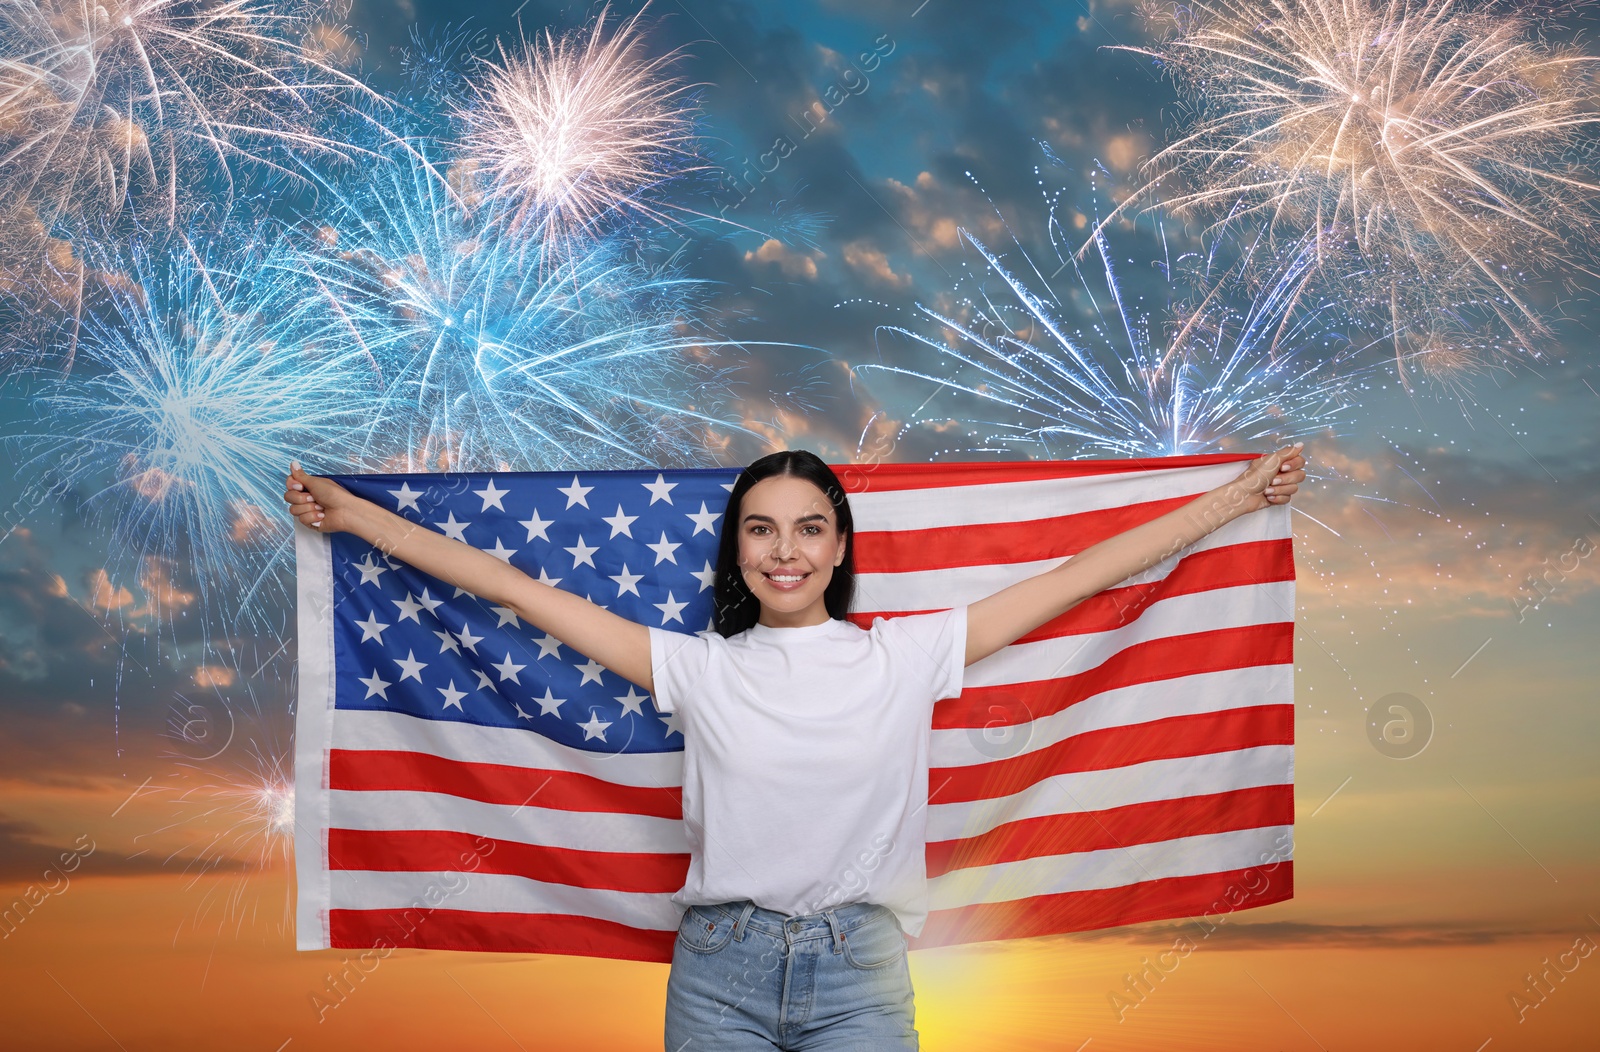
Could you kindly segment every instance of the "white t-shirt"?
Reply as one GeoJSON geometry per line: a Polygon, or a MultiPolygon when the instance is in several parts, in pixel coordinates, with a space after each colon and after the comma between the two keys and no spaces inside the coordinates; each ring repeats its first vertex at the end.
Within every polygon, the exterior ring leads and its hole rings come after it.
{"type": "Polygon", "coordinates": [[[657,711],[679,713],[684,742],[683,813],[692,857],[685,885],[671,900],[681,906],[749,899],[759,906],[789,915],[809,914],[858,901],[891,907],[910,936],[919,934],[928,915],[925,852],[931,714],[935,700],[960,694],[963,680],[967,607],[930,613],[875,620],[869,631],[843,619],[797,628],[754,627],[727,639],[710,630],[694,635],[650,628],[654,698],[657,711]]]}

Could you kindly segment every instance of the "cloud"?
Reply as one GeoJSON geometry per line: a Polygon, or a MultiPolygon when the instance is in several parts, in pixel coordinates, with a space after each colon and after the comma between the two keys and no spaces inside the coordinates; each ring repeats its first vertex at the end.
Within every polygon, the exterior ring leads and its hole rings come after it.
{"type": "Polygon", "coordinates": [[[807,253],[795,252],[776,240],[768,239],[756,250],[744,253],[745,262],[754,265],[772,265],[785,276],[815,281],[818,273],[816,260],[822,256],[821,252],[807,253]]]}
{"type": "Polygon", "coordinates": [[[897,274],[892,268],[884,251],[864,239],[850,242],[843,246],[843,258],[846,264],[858,273],[875,283],[897,289],[909,288],[911,284],[910,274],[897,274]]]}
{"type": "MultiPolygon", "coordinates": [[[[57,844],[40,839],[44,831],[33,823],[0,815],[0,884],[13,885],[50,881],[57,884],[63,876],[72,881],[89,877],[115,877],[180,872],[188,859],[176,859],[169,865],[164,857],[143,853],[123,853],[98,844],[87,832],[69,844],[57,844]],[[63,856],[72,856],[76,852],[79,856],[75,870],[64,870],[63,856]]],[[[205,870],[244,870],[246,866],[238,861],[221,859],[214,865],[208,864],[205,870]]]]}
{"type": "Polygon", "coordinates": [[[134,597],[127,588],[113,582],[104,568],[97,568],[87,575],[86,582],[89,593],[87,601],[93,608],[103,613],[107,613],[125,608],[134,603],[134,597]]]}
{"type": "Polygon", "coordinates": [[[1308,441],[1312,479],[1295,497],[1297,548],[1301,561],[1299,596],[1309,604],[1369,604],[1379,607],[1426,607],[1437,617],[1512,616],[1533,603],[1540,612],[1569,604],[1600,587],[1600,504],[1589,495],[1600,492],[1600,472],[1594,447],[1569,452],[1562,485],[1575,497],[1558,503],[1547,500],[1549,482],[1536,467],[1442,444],[1381,445],[1375,451],[1360,437],[1312,436],[1308,441]]]}
{"type": "Polygon", "coordinates": [[[1181,937],[1197,942],[1205,935],[1204,944],[1227,950],[1281,949],[1398,948],[1475,946],[1520,941],[1536,935],[1570,935],[1570,930],[1553,927],[1536,929],[1487,928],[1463,922],[1429,922],[1390,924],[1335,924],[1288,921],[1266,922],[1219,921],[1214,915],[1204,927],[1195,922],[1164,923],[1125,929],[1106,929],[1069,935],[1075,941],[1130,941],[1166,944],[1181,937]]]}

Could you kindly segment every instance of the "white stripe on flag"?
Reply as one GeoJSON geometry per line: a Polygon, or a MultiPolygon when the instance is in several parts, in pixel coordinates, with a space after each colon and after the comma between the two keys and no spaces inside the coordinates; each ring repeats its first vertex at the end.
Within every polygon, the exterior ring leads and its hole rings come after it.
{"type": "Polygon", "coordinates": [[[1130,646],[1176,635],[1285,622],[1291,618],[1295,584],[1291,580],[1216,589],[1171,597],[1148,606],[1132,624],[1113,630],[1051,638],[1028,643],[1016,642],[966,667],[963,688],[1037,682],[1073,675],[1095,668],[1130,646]]]}
{"type": "Polygon", "coordinates": [[[892,532],[1053,518],[1066,514],[1109,509],[1191,493],[1198,495],[1237,478],[1248,462],[1243,461],[1181,468],[1142,470],[1098,475],[958,486],[933,485],[919,489],[874,490],[867,472],[868,489],[849,495],[852,515],[859,530],[892,532]]]}
{"type": "Polygon", "coordinates": [[[1054,775],[1009,796],[930,805],[926,833],[929,843],[977,837],[1005,823],[1055,815],[1100,811],[1117,807],[1280,784],[1293,784],[1284,772],[1292,753],[1292,745],[1275,745],[1188,757],[1158,760],[1104,770],[1054,775]]]}
{"type": "Polygon", "coordinates": [[[1078,891],[1115,888],[1152,880],[1226,872],[1257,866],[1273,858],[1276,843],[1289,826],[1266,826],[1072,854],[1043,856],[1012,862],[956,870],[929,880],[930,911],[1078,891]]]}
{"type": "Polygon", "coordinates": [[[580,773],[619,785],[646,788],[679,786],[682,778],[682,752],[616,754],[591,752],[562,745],[534,732],[485,726],[449,720],[429,720],[403,713],[378,710],[341,709],[334,715],[331,742],[332,749],[422,752],[456,761],[580,773]]]}
{"type": "MultiPolygon", "coordinates": [[[[1174,717],[1282,704],[1292,678],[1292,670],[1286,665],[1265,665],[1211,672],[1126,686],[1099,693],[1056,713],[1017,723],[1011,733],[1025,736],[1025,744],[1004,755],[1024,755],[1042,750],[1076,735],[1117,727],[1126,727],[1174,717]]],[[[964,767],[994,762],[998,757],[994,746],[984,738],[985,727],[934,729],[931,739],[930,766],[935,768],[964,767]]],[[[1026,717],[1021,711],[1010,715],[1026,717]]]]}
{"type": "Polygon", "coordinates": [[[451,871],[427,872],[334,871],[331,875],[333,908],[376,909],[436,909],[593,917],[648,930],[676,930],[681,920],[683,910],[670,902],[670,894],[622,892],[543,882],[508,874],[451,871]]]}
{"type": "Polygon", "coordinates": [[[296,797],[294,843],[297,861],[296,943],[299,950],[326,949],[330,944],[325,907],[330,900],[324,850],[329,822],[325,757],[335,699],[331,554],[329,537],[297,523],[294,529],[296,563],[298,675],[295,758],[296,797]]]}
{"type": "Polygon", "coordinates": [[[543,809],[531,806],[491,804],[438,793],[402,791],[333,791],[331,807],[335,828],[358,830],[445,830],[526,844],[591,851],[688,854],[689,848],[682,820],[606,812],[543,809]]]}

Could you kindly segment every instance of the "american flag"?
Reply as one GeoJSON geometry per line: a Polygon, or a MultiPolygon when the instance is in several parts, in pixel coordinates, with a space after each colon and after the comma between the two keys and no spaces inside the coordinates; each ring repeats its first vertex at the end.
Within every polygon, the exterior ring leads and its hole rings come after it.
{"type": "MultiPolygon", "coordinates": [[[[296,741],[298,944],[301,949],[398,946],[568,954],[669,962],[681,912],[669,899],[682,885],[689,861],[680,810],[682,729],[639,688],[502,609],[388,558],[354,536],[297,529],[300,670],[296,741]]],[[[1247,514],[967,668],[961,694],[935,704],[931,736],[927,861],[931,913],[913,948],[1079,931],[1165,918],[1206,918],[1291,897],[1294,567],[1288,507],[1247,514]]],[[[835,466],[855,514],[856,623],[972,603],[1231,480],[1249,453],[1137,460],[835,466]]],[[[639,623],[688,633],[711,631],[713,575],[721,518],[739,469],[339,476],[351,490],[639,623]]]]}

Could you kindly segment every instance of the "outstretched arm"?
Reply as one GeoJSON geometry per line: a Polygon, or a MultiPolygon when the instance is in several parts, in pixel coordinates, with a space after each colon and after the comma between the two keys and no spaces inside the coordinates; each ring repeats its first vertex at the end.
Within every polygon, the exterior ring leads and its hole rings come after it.
{"type": "Polygon", "coordinates": [[[648,629],[581,597],[539,582],[494,556],[407,519],[349,492],[331,479],[307,475],[295,464],[286,482],[285,499],[299,523],[326,532],[350,532],[372,544],[382,552],[457,587],[509,609],[524,620],[650,693],[654,690],[648,629]]]}
{"type": "Polygon", "coordinates": [[[981,660],[1088,598],[1165,559],[1243,514],[1275,504],[1287,503],[1305,477],[1301,442],[1253,460],[1237,479],[1151,521],[1094,544],[1061,565],[1010,586],[968,607],[965,664],[981,660]]]}

